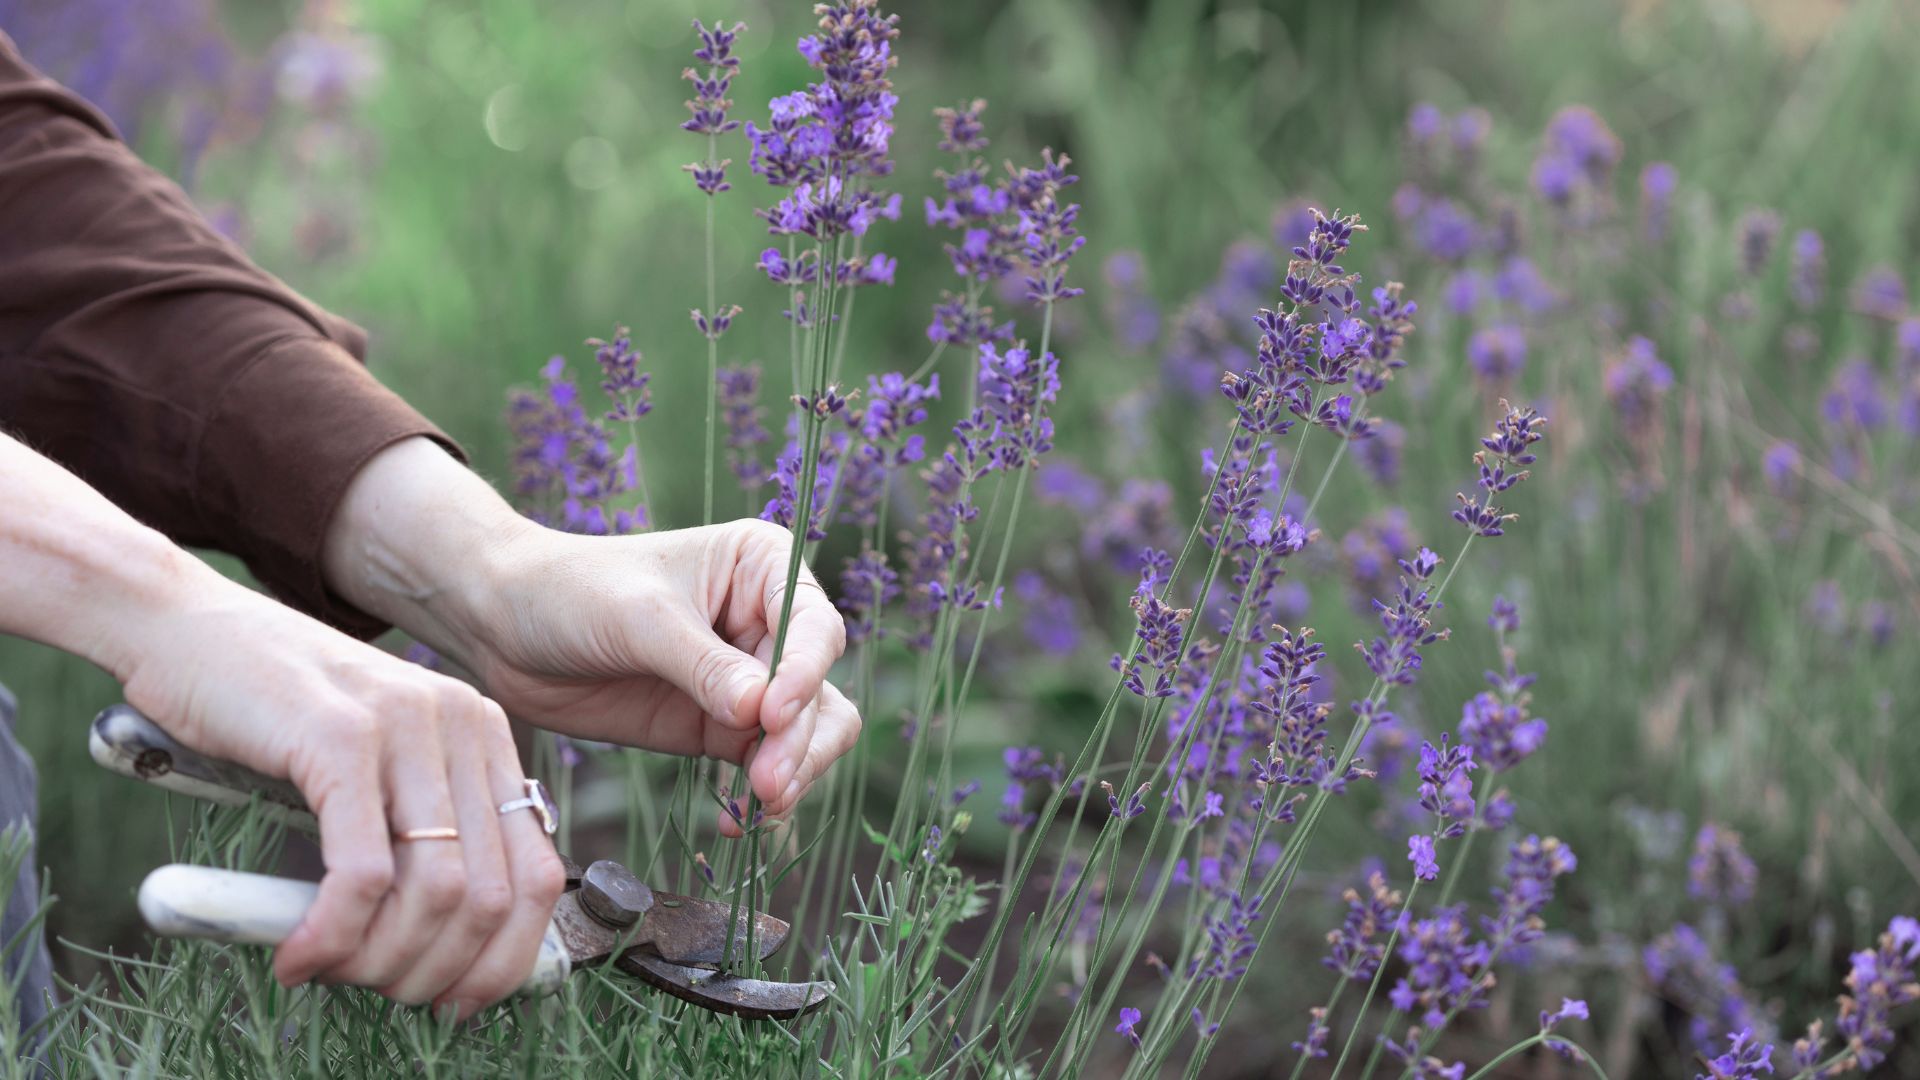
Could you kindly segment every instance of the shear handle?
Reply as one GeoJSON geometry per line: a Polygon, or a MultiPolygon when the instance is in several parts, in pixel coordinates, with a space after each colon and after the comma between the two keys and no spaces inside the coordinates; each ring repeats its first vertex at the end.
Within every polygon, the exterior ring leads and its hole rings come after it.
{"type": "MultiPolygon", "coordinates": [[[[144,919],[153,931],[164,936],[251,945],[278,945],[300,924],[319,891],[317,883],[186,864],[170,864],[150,871],[140,888],[137,901],[144,919]]],[[[534,967],[517,992],[524,997],[544,996],[557,990],[571,970],[571,960],[557,929],[550,923],[534,967]]]]}
{"type": "Polygon", "coordinates": [[[257,794],[264,812],[279,823],[311,833],[317,833],[317,821],[299,791],[287,781],[271,778],[239,765],[211,758],[180,744],[154,722],[130,706],[121,703],[102,711],[93,722],[89,740],[90,753],[96,762],[111,771],[178,793],[224,805],[248,806],[257,794]]]}

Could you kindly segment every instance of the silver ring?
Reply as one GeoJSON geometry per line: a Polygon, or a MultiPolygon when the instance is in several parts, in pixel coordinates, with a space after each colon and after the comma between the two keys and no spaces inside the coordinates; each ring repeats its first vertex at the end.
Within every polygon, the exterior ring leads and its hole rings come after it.
{"type": "Polygon", "coordinates": [[[549,835],[556,833],[558,826],[558,807],[539,780],[534,778],[526,778],[523,782],[525,795],[521,798],[502,803],[498,808],[498,813],[503,816],[524,809],[533,810],[544,832],[549,835]]]}

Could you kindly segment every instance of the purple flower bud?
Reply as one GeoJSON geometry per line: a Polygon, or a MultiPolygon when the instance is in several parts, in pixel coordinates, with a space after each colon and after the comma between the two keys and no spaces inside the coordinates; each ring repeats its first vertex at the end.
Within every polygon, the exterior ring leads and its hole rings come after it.
{"type": "Polygon", "coordinates": [[[1432,881],[1438,878],[1439,868],[1435,857],[1434,838],[1427,835],[1415,835],[1408,838],[1408,860],[1414,863],[1414,874],[1420,881],[1432,881]]]}
{"type": "Polygon", "coordinates": [[[1143,1018],[1141,1011],[1134,1007],[1122,1006],[1119,1011],[1119,1021],[1114,1030],[1128,1041],[1136,1050],[1141,1047],[1141,1037],[1137,1029],[1143,1018]]]}

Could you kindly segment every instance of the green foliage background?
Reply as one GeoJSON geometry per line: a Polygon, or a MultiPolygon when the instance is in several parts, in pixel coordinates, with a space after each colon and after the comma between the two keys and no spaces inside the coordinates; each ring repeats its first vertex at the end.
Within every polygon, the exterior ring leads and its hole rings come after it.
{"type": "MultiPolygon", "coordinates": [[[[1427,303],[1439,284],[1381,254],[1399,245],[1387,204],[1400,179],[1401,122],[1411,102],[1486,106],[1496,118],[1488,155],[1494,177],[1519,191],[1541,125],[1562,104],[1594,105],[1626,142],[1622,197],[1644,161],[1672,160],[1684,184],[1672,261],[1605,284],[1634,313],[1659,289],[1678,301],[1634,330],[1655,336],[1680,380],[1666,494],[1631,509],[1610,488],[1597,389],[1602,342],[1570,339],[1535,348],[1526,386],[1571,403],[1511,537],[1481,553],[1450,599],[1457,635],[1429,665],[1418,711],[1444,723],[1493,659],[1480,614],[1495,591],[1519,598],[1529,619],[1522,667],[1540,671],[1536,709],[1555,722],[1547,752],[1515,776],[1524,827],[1565,837],[1583,859],[1556,917],[1584,946],[1552,992],[1586,992],[1631,1047],[1664,1020],[1630,973],[1636,946],[1690,912],[1680,858],[1652,858],[1634,843],[1622,808],[1640,805],[1739,827],[1761,868],[1760,898],[1729,933],[1732,958],[1792,1032],[1837,988],[1844,952],[1920,899],[1920,788],[1911,719],[1920,694],[1914,583],[1903,575],[1904,450],[1874,520],[1839,509],[1787,546],[1755,514],[1761,431],[1811,441],[1818,387],[1841,355],[1885,348],[1862,323],[1828,317],[1822,358],[1797,364],[1778,348],[1780,312],[1722,326],[1719,300],[1733,285],[1733,216],[1758,204],[1825,235],[1837,291],[1868,263],[1920,266],[1913,132],[1920,127],[1917,13],[1903,4],[1407,2],[901,3],[899,153],[908,215],[883,236],[902,266],[896,288],[864,297],[848,357],[855,372],[911,368],[924,356],[926,306],[949,276],[935,236],[917,226],[935,106],[984,95],[997,154],[1024,158],[1049,145],[1073,155],[1089,246],[1077,273],[1091,289],[1063,346],[1062,454],[1089,463],[1116,460],[1196,494],[1196,448],[1216,433],[1199,417],[1160,411],[1132,434],[1106,419],[1115,401],[1156,387],[1153,360],[1125,355],[1101,329],[1097,261],[1124,248],[1146,253],[1151,290],[1168,308],[1212,279],[1226,243],[1266,232],[1270,212],[1291,196],[1362,213],[1377,227],[1357,263],[1373,282],[1409,272],[1409,294],[1427,303]],[[1904,622],[1883,651],[1816,632],[1802,613],[1813,581],[1834,578],[1852,603],[1883,597],[1904,622]],[[1705,340],[1733,342],[1738,366],[1712,368],[1705,340]],[[1740,387],[1742,422],[1723,422],[1726,384],[1740,387]]],[[[665,524],[697,515],[703,346],[685,313],[701,300],[701,198],[679,170],[701,147],[677,129],[690,17],[748,22],[736,116],[752,117],[808,74],[790,41],[805,28],[805,4],[743,0],[726,9],[671,0],[364,0],[358,22],[384,45],[385,76],[356,112],[374,150],[292,178],[289,130],[272,125],[254,145],[215,148],[195,195],[246,209],[260,262],[373,332],[373,370],[461,440],[482,472],[504,473],[503,393],[556,351],[584,360],[580,339],[629,323],[655,377],[644,443],[665,524]],[[294,225],[317,204],[342,207],[352,236],[344,251],[316,259],[294,241],[294,225]]],[[[5,640],[0,675],[23,699],[23,737],[43,766],[41,853],[59,895],[54,931],[94,946],[132,942],[131,886],[166,852],[161,799],[87,765],[84,724],[115,689],[78,661],[5,640]]],[[[1397,494],[1422,535],[1438,536],[1485,412],[1467,379],[1461,327],[1415,334],[1411,359],[1422,389],[1385,405],[1415,447],[1397,494]]],[[[1009,742],[1077,746],[1095,705],[1084,692],[1102,657],[1072,666],[997,661],[964,728],[963,774],[989,777],[1009,742]]],[[[734,191],[721,198],[721,298],[747,307],[725,359],[762,358],[779,393],[783,298],[751,268],[763,192],[735,143],[734,191]]],[[[1281,951],[1252,1047],[1284,1047],[1326,985],[1307,925],[1281,951]]],[[[228,22],[241,41],[267,42],[294,17],[289,6],[234,4],[228,22]]],[[[1363,632],[1333,583],[1316,588],[1315,626],[1330,644],[1363,632]]],[[[1336,533],[1382,501],[1358,483],[1326,512],[1336,533]]],[[[1073,522],[1051,521],[1028,562],[1071,540],[1073,522]]],[[[985,861],[1000,850],[990,822],[966,838],[985,861]]],[[[1356,819],[1339,847],[1378,847],[1356,819]]]]}

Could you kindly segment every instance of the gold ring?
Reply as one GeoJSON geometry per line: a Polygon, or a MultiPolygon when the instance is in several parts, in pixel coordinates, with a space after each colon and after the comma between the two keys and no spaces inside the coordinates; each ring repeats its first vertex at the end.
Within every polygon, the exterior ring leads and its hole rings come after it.
{"type": "Polygon", "coordinates": [[[433,827],[402,830],[395,833],[394,838],[400,841],[444,840],[458,840],[460,835],[457,828],[449,827],[433,827]]]}

